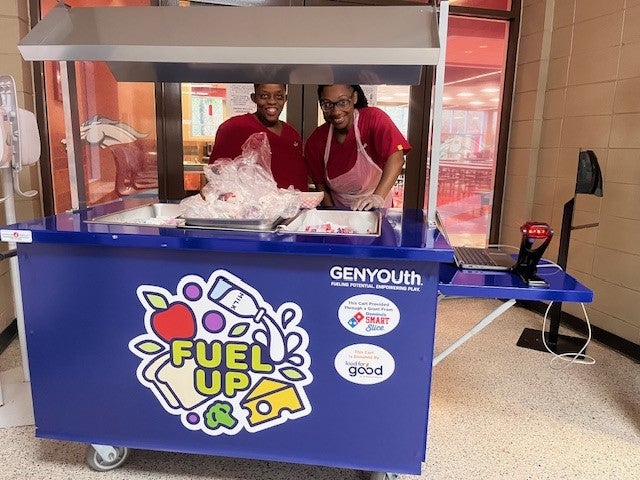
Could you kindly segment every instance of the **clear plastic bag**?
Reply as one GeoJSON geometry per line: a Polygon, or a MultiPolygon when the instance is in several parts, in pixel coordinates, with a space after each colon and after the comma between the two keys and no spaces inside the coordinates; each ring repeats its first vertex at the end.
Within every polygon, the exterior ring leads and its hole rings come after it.
{"type": "Polygon", "coordinates": [[[242,154],[234,159],[224,158],[218,159],[211,165],[204,166],[204,172],[207,182],[199,194],[183,199],[180,204],[181,216],[189,218],[252,219],[271,219],[292,217],[298,212],[300,205],[300,198],[296,189],[279,189],[271,172],[271,151],[266,133],[260,132],[251,135],[242,146],[242,154]]]}

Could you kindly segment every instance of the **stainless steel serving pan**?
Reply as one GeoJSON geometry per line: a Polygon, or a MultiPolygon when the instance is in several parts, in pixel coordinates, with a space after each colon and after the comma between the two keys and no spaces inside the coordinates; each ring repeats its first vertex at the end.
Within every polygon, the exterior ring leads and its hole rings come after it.
{"type": "Polygon", "coordinates": [[[126,225],[131,226],[153,226],[210,229],[225,230],[260,231],[274,231],[277,225],[285,220],[281,217],[266,219],[242,219],[196,218],[182,217],[179,204],[161,203],[154,203],[104,215],[85,221],[88,223],[126,225]]]}
{"type": "Polygon", "coordinates": [[[218,219],[196,218],[184,218],[185,223],[184,228],[202,228],[207,229],[230,230],[266,231],[274,231],[277,225],[284,221],[283,217],[278,217],[274,219],[218,219]]]}
{"type": "Polygon", "coordinates": [[[185,222],[180,217],[179,205],[168,203],[153,203],[120,211],[115,213],[103,215],[86,221],[87,223],[112,224],[138,226],[151,226],[174,227],[182,226],[185,222]]]}
{"type": "Polygon", "coordinates": [[[370,211],[317,210],[313,209],[302,211],[294,218],[284,222],[276,227],[277,232],[283,234],[290,233],[310,235],[353,236],[362,236],[375,237],[381,235],[381,212],[376,210],[370,211]]]}

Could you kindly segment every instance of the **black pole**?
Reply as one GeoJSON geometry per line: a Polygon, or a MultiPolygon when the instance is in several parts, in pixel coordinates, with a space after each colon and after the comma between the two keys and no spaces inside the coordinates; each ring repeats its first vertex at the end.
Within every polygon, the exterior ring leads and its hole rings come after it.
{"type": "MultiPolygon", "coordinates": [[[[565,271],[566,271],[570,240],[571,230],[575,201],[575,196],[567,202],[564,206],[557,263],[565,271]]],[[[562,302],[556,302],[551,306],[550,313],[550,320],[548,336],[548,344],[551,350],[557,353],[561,312],[562,310],[562,302]]]]}

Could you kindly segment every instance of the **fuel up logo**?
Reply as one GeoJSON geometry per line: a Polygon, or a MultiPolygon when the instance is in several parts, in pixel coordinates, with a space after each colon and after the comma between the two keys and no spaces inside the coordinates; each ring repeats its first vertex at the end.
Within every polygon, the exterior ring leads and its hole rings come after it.
{"type": "Polygon", "coordinates": [[[142,359],[136,371],[139,382],[149,389],[168,413],[179,416],[184,427],[191,430],[199,430],[209,435],[234,435],[243,430],[257,432],[308,415],[312,409],[303,387],[313,382],[307,350],[309,340],[307,332],[299,325],[302,315],[300,307],[291,301],[274,310],[255,289],[225,270],[216,270],[208,280],[194,275],[185,276],[179,281],[175,294],[155,285],[141,285],[137,290],[137,295],[145,310],[144,324],[145,332],[129,341],[129,350],[142,359]]]}

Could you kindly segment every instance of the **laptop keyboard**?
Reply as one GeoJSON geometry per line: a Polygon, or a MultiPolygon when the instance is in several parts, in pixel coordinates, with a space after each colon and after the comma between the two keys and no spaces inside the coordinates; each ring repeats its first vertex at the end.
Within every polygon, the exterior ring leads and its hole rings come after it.
{"type": "Polygon", "coordinates": [[[495,261],[489,255],[485,249],[470,247],[455,247],[454,249],[455,255],[461,264],[474,265],[496,265],[495,261]]]}

